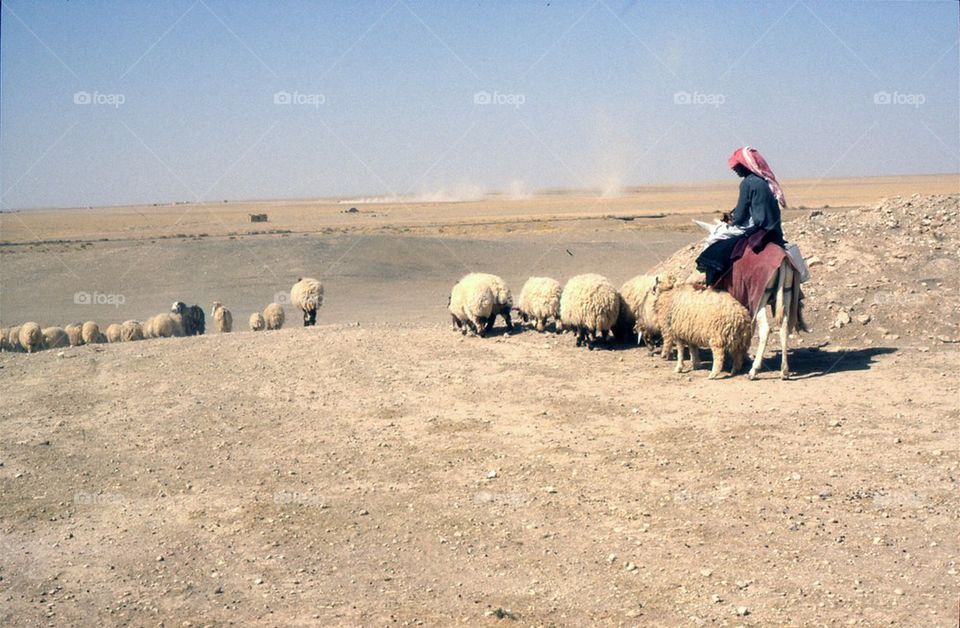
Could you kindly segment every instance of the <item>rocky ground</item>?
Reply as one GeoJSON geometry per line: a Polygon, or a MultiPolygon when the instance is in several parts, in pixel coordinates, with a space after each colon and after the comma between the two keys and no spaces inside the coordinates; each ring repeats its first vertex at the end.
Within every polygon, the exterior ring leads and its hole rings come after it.
{"type": "Polygon", "coordinates": [[[794,339],[791,382],[779,380],[775,351],[756,382],[741,375],[708,382],[705,370],[675,374],[671,365],[631,345],[596,351],[575,348],[571,336],[529,332],[465,339],[440,323],[327,324],[312,328],[88,346],[31,355],[0,353],[0,625],[483,625],[512,626],[651,625],[888,625],[957,626],[960,489],[957,280],[942,269],[957,267],[957,196],[896,199],[856,211],[815,210],[784,227],[815,262],[806,289],[813,332],[794,339]]]}

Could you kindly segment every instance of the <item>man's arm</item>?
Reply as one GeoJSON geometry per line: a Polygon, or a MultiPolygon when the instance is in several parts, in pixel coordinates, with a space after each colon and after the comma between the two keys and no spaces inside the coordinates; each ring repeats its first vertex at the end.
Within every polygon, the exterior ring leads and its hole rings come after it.
{"type": "Polygon", "coordinates": [[[741,182],[740,186],[738,203],[735,208],[731,211],[732,219],[732,224],[740,226],[745,226],[748,220],[751,203],[750,202],[751,192],[747,181],[745,177],[741,182]]]}

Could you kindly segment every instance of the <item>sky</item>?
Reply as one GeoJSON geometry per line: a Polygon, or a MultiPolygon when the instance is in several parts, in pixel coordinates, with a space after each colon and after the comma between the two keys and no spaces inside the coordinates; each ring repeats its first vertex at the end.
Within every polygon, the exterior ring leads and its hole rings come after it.
{"type": "Polygon", "coordinates": [[[336,197],[465,199],[496,191],[519,196],[550,188],[591,188],[614,194],[628,186],[714,180],[731,177],[725,161],[734,148],[747,144],[758,147],[781,179],[960,172],[960,56],[956,0],[903,1],[638,2],[634,0],[359,0],[335,2],[196,0],[149,2],[78,0],[2,0],[0,40],[0,208],[65,207],[249,199],[336,197]]]}

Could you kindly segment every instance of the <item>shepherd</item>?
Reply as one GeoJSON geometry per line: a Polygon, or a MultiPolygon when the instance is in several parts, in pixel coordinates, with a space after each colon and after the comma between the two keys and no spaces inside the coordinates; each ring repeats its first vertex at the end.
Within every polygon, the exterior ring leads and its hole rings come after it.
{"type": "Polygon", "coordinates": [[[781,224],[781,208],[786,208],[787,204],[779,182],[762,155],[754,147],[746,146],[734,151],[728,160],[729,167],[741,178],[737,205],[730,213],[729,220],[730,228],[724,231],[728,236],[713,242],[705,248],[696,261],[698,270],[705,273],[707,286],[714,286],[729,270],[733,262],[741,257],[744,249],[748,244],[756,253],[771,242],[781,247],[785,245],[781,224]]]}

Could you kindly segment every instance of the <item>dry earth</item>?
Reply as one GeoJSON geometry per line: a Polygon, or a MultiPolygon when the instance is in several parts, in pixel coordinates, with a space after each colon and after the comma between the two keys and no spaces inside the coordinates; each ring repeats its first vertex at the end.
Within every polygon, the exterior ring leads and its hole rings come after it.
{"type": "MultiPolygon", "coordinates": [[[[707,382],[705,370],[675,375],[671,365],[626,344],[592,352],[575,348],[571,336],[526,332],[481,339],[460,337],[444,323],[442,292],[462,269],[443,256],[448,246],[470,265],[486,260],[516,284],[526,268],[556,268],[562,278],[586,265],[622,280],[693,239],[696,234],[599,221],[589,230],[481,238],[364,237],[362,255],[347,258],[340,285],[357,284],[348,296],[332,290],[319,327],[81,347],[32,355],[0,353],[0,622],[4,625],[592,625],[957,625],[960,499],[957,251],[958,197],[906,197],[856,209],[800,211],[785,231],[819,261],[806,288],[814,332],[795,341],[792,382],[777,379],[775,351],[757,382],[740,376],[707,382]]],[[[254,270],[232,258],[226,241],[166,243],[220,262],[237,295],[254,270]]],[[[132,248],[73,251],[110,280],[150,243],[118,244],[132,248]]],[[[215,284],[196,270],[195,258],[179,264],[145,254],[163,286],[215,284]]],[[[11,274],[4,276],[4,320],[55,279],[37,273],[24,287],[11,274]]],[[[31,247],[4,250],[4,274],[58,262],[31,247]]],[[[304,236],[289,258],[257,239],[281,264],[338,241],[304,236]]],[[[150,293],[150,271],[137,284],[150,293]]]]}

